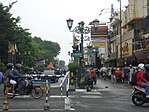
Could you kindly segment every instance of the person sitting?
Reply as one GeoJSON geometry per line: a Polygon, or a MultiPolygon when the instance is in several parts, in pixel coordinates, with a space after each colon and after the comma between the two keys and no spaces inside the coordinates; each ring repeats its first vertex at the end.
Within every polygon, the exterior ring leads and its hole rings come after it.
{"type": "Polygon", "coordinates": [[[20,95],[23,95],[24,93],[25,88],[26,84],[26,82],[21,73],[21,69],[22,65],[18,63],[18,64],[15,65],[15,69],[13,71],[14,77],[15,75],[15,80],[17,81],[18,85],[18,91],[20,95]]]}
{"type": "Polygon", "coordinates": [[[144,68],[144,64],[142,63],[141,62],[138,66],[138,71],[136,75],[137,80],[136,84],[146,89],[145,90],[145,91],[147,95],[148,96],[145,96],[149,98],[149,83],[144,77],[144,70],[143,72],[144,68]]]}
{"type": "Polygon", "coordinates": [[[14,66],[13,63],[8,63],[7,65],[7,69],[4,75],[5,79],[9,78],[7,79],[9,79],[9,83],[12,84],[12,92],[15,93],[16,86],[17,82],[15,79],[14,75],[13,74],[13,70],[14,66]]]}
{"type": "Polygon", "coordinates": [[[93,81],[90,70],[89,68],[86,68],[84,72],[85,76],[85,80],[86,86],[93,86],[93,81]]]}
{"type": "Polygon", "coordinates": [[[119,82],[124,82],[123,75],[122,77],[123,74],[121,69],[119,68],[118,67],[115,71],[116,80],[119,84],[119,82]]]}

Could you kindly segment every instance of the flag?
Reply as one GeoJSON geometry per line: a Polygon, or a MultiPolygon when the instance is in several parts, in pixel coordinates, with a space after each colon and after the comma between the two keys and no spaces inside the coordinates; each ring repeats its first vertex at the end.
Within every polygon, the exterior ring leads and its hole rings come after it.
{"type": "Polygon", "coordinates": [[[79,42],[79,41],[76,37],[74,32],[73,35],[73,46],[76,46],[79,42]]]}
{"type": "Polygon", "coordinates": [[[14,53],[18,52],[17,46],[16,43],[12,42],[9,42],[8,45],[8,53],[16,54],[14,53]]]}

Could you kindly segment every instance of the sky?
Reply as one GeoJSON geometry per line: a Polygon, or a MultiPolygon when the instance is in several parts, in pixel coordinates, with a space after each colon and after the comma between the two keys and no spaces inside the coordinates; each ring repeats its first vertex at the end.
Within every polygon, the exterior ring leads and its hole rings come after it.
{"type": "MultiPolygon", "coordinates": [[[[15,3],[10,11],[13,15],[13,17],[21,16],[21,20],[20,25],[24,28],[28,28],[30,33],[32,33],[32,37],[36,36],[41,38],[42,40],[46,40],[54,42],[56,42],[60,45],[61,49],[60,53],[58,57],[61,60],[63,60],[68,64],[70,57],[68,54],[68,51],[72,52],[72,40],[73,42],[72,32],[69,32],[69,30],[67,26],[66,20],[70,18],[74,20],[73,27],[77,26],[80,21],[84,21],[85,22],[85,26],[88,26],[88,23],[96,19],[100,21],[109,22],[111,4],[115,5],[114,6],[115,11],[119,10],[119,4],[118,0],[16,0],[18,1],[15,3]],[[100,15],[102,9],[104,9],[101,15],[99,17],[99,13],[100,15]]],[[[15,1],[17,1],[15,0],[0,0],[0,1],[3,5],[7,5],[15,1]]],[[[128,5],[128,0],[121,0],[122,4],[122,8],[128,5]]]]}

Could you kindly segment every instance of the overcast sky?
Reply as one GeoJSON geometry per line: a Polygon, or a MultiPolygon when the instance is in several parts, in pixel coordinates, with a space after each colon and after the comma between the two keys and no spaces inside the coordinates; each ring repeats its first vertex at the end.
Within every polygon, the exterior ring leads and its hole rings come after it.
{"type": "MultiPolygon", "coordinates": [[[[72,51],[72,33],[70,33],[67,27],[66,21],[69,17],[70,18],[74,20],[73,28],[79,24],[77,23],[83,20],[84,22],[87,27],[89,22],[95,20],[93,19],[97,19],[101,21],[109,21],[111,4],[115,5],[114,6],[115,11],[120,9],[119,8],[119,2],[116,0],[18,0],[18,2],[14,4],[11,10],[11,14],[12,13],[14,17],[20,16],[21,18],[21,23],[20,23],[23,28],[29,28],[29,32],[32,33],[32,36],[36,36],[41,38],[44,40],[48,40],[53,42],[57,42],[60,46],[61,48],[60,55],[58,56],[61,60],[65,60],[67,65],[70,58],[68,55],[68,51],[72,51]],[[102,9],[104,9],[103,14],[99,16],[99,14],[102,9]]],[[[2,5],[7,5],[17,0],[0,0],[0,2],[4,4],[2,5]]],[[[128,4],[128,0],[122,0],[122,7],[126,6],[128,4]]]]}

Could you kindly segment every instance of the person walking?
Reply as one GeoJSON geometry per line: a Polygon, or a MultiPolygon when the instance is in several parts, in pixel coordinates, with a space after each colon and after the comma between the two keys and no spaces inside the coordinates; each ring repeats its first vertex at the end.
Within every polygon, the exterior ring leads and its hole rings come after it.
{"type": "Polygon", "coordinates": [[[96,76],[96,72],[93,67],[91,70],[91,75],[93,79],[94,83],[95,85],[97,81],[96,76]]]}
{"type": "Polygon", "coordinates": [[[129,84],[131,84],[132,78],[132,76],[134,73],[135,72],[133,67],[131,66],[133,65],[129,65],[130,68],[129,73],[129,84]]]}
{"type": "Polygon", "coordinates": [[[116,78],[115,74],[115,70],[112,66],[111,71],[111,81],[113,84],[116,83],[116,78]]]}
{"type": "Polygon", "coordinates": [[[4,79],[3,73],[0,68],[0,84],[3,83],[4,79]]]}

